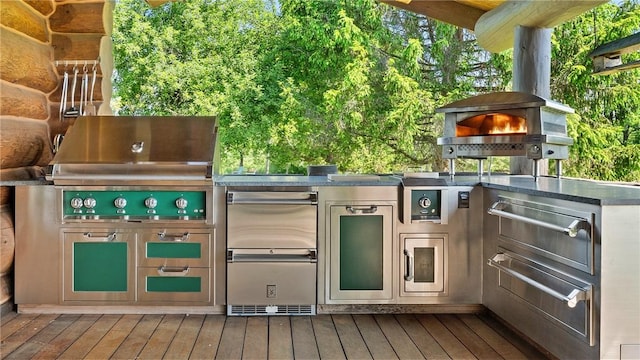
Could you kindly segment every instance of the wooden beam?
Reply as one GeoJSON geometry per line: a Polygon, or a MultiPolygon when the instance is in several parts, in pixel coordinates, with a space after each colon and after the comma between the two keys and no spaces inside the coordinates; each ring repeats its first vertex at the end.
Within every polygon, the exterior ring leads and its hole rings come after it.
{"type": "Polygon", "coordinates": [[[477,20],[486,12],[484,10],[453,1],[421,0],[413,0],[408,2],[405,0],[379,0],[382,2],[416,13],[425,15],[431,18],[435,19],[467,29],[473,30],[477,20]]]}
{"type": "Polygon", "coordinates": [[[605,75],[621,71],[632,69],[640,66],[640,61],[632,61],[624,64],[622,61],[621,55],[633,52],[640,50],[640,32],[635,34],[601,45],[589,54],[593,61],[594,70],[594,74],[599,75],[605,75]]]}
{"type": "Polygon", "coordinates": [[[474,29],[479,45],[490,52],[499,52],[512,48],[514,39],[514,30],[516,26],[523,26],[533,28],[553,28],[599,5],[607,2],[607,0],[549,0],[545,1],[529,0],[509,0],[496,8],[487,12],[478,19],[474,29]]]}

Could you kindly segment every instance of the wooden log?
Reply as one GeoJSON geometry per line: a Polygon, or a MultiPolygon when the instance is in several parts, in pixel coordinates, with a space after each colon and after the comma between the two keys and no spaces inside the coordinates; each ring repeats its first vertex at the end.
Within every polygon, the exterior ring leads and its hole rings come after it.
{"type": "Polygon", "coordinates": [[[546,1],[530,0],[508,0],[501,5],[481,16],[477,21],[474,29],[479,45],[490,52],[500,52],[513,46],[515,37],[514,30],[516,26],[523,26],[533,28],[553,28],[599,5],[607,2],[607,0],[550,0],[546,1]]]}
{"type": "Polygon", "coordinates": [[[51,30],[55,32],[66,33],[84,33],[105,34],[105,29],[103,21],[103,17],[104,1],[100,2],[81,2],[64,4],[56,7],[55,12],[50,16],[49,21],[51,30]]]}
{"type": "Polygon", "coordinates": [[[42,15],[35,11],[28,5],[21,1],[4,1],[0,3],[0,23],[10,28],[12,28],[18,31],[42,42],[48,42],[48,33],[46,20],[42,15]]]}
{"type": "MultiPolygon", "coordinates": [[[[3,94],[0,98],[0,115],[5,116],[14,116],[26,118],[45,120],[49,118],[47,99],[46,94],[24,87],[14,85],[5,81],[0,81],[0,94],[3,94]]],[[[6,136],[3,133],[3,138],[6,136]]]]}
{"type": "Polygon", "coordinates": [[[45,174],[45,169],[40,166],[27,166],[29,167],[12,168],[8,169],[0,168],[0,181],[18,181],[39,180],[43,179],[45,174]]]}
{"type": "MultiPolygon", "coordinates": [[[[550,98],[551,48],[551,40],[552,30],[550,29],[517,26],[515,32],[513,62],[513,90],[533,94],[546,98],[550,98]]],[[[510,160],[510,174],[527,175],[533,175],[534,171],[534,162],[526,157],[512,157],[510,160]]],[[[548,160],[538,160],[539,175],[548,175],[548,160]]]]}
{"type": "Polygon", "coordinates": [[[51,61],[52,55],[52,50],[50,46],[46,44],[40,43],[27,36],[8,29],[5,27],[0,27],[0,38],[2,39],[0,53],[0,79],[13,83],[21,85],[47,93],[53,91],[58,84],[58,77],[51,61]]]}
{"type": "Polygon", "coordinates": [[[9,204],[13,204],[13,192],[14,188],[9,186],[0,186],[0,206],[9,204]]]}
{"type": "Polygon", "coordinates": [[[0,168],[5,169],[18,168],[28,166],[46,166],[52,158],[48,127],[45,121],[26,120],[9,117],[0,117],[0,129],[2,136],[0,139],[0,168]]]}
{"type": "Polygon", "coordinates": [[[14,261],[15,239],[13,213],[9,205],[0,206],[0,273],[6,273],[11,272],[14,261]]]}
{"type": "Polygon", "coordinates": [[[0,274],[0,304],[4,304],[10,301],[13,297],[13,277],[12,273],[7,273],[3,274],[0,274]]]}
{"type": "Polygon", "coordinates": [[[54,4],[52,0],[24,0],[25,3],[29,5],[33,8],[41,13],[41,14],[46,16],[52,13],[54,9],[54,4]]]}
{"type": "Polygon", "coordinates": [[[412,12],[425,15],[429,17],[461,27],[473,30],[477,20],[485,13],[485,11],[471,6],[466,5],[457,1],[408,1],[410,2],[395,0],[382,0],[380,1],[412,12]]]}
{"type": "Polygon", "coordinates": [[[54,51],[54,58],[57,60],[93,60],[98,58],[100,54],[100,42],[103,35],[99,34],[54,34],[52,37],[52,44],[54,51]]]}

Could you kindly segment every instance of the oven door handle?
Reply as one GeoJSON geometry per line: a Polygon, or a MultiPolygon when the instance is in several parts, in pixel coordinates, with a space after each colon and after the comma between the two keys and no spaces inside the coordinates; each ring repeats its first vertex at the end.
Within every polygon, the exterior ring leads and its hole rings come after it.
{"type": "Polygon", "coordinates": [[[373,214],[377,212],[377,206],[373,205],[372,206],[362,207],[346,206],[346,210],[351,213],[354,214],[373,214]]]}
{"type": "Polygon", "coordinates": [[[574,289],[567,295],[561,293],[545,285],[501,264],[502,261],[512,260],[507,254],[501,253],[496,253],[492,258],[487,261],[488,265],[497,269],[530,285],[541,291],[542,291],[559,300],[566,302],[568,307],[573,308],[577,305],[578,301],[586,301],[591,299],[591,285],[581,289],[574,289]]]}
{"type": "Polygon", "coordinates": [[[406,261],[405,264],[405,269],[404,280],[407,281],[412,281],[414,278],[414,257],[412,253],[406,249],[405,248],[404,253],[406,261]]]}
{"type": "Polygon", "coordinates": [[[524,216],[511,213],[504,210],[508,203],[501,201],[496,201],[487,211],[488,214],[506,218],[542,227],[560,232],[571,237],[576,237],[580,229],[589,230],[588,221],[585,219],[577,218],[570,224],[566,227],[531,218],[524,216]]]}

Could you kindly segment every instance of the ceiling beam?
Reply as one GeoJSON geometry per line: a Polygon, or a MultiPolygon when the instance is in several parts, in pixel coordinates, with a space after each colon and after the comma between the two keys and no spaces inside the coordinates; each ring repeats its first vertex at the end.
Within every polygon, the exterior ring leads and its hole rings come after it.
{"type": "Polygon", "coordinates": [[[449,0],[448,1],[430,0],[379,0],[382,2],[416,13],[425,15],[429,17],[455,25],[466,29],[473,30],[477,20],[486,12],[484,10],[472,7],[464,4],[449,0]]]}
{"type": "Polygon", "coordinates": [[[547,0],[543,1],[535,0],[509,0],[494,9],[487,12],[478,19],[474,29],[479,45],[490,52],[500,52],[514,46],[515,26],[522,26],[534,28],[553,28],[601,4],[608,2],[607,0],[547,0]]]}

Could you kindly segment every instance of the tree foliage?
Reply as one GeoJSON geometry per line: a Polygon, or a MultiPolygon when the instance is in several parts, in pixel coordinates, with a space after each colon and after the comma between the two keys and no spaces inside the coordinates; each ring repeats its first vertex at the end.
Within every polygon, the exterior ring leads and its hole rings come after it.
{"type": "MultiPolygon", "coordinates": [[[[115,94],[113,106],[118,114],[151,115],[215,115],[219,118],[224,171],[231,171],[240,165],[256,171],[302,173],[308,164],[336,163],[341,171],[384,173],[418,167],[441,171],[445,166],[435,139],[442,134],[442,117],[435,109],[452,101],[480,93],[508,90],[511,78],[511,51],[493,55],[479,48],[471,32],[371,0],[186,0],[151,9],[141,0],[118,0],[114,13],[115,94]]],[[[638,0],[627,0],[619,4],[608,4],[558,28],[554,33],[553,76],[553,98],[575,108],[580,116],[569,120],[569,131],[576,142],[564,171],[570,175],[608,179],[640,179],[638,163],[640,86],[638,73],[606,77],[592,77],[588,55],[595,42],[606,42],[638,30],[638,0]]]]}

